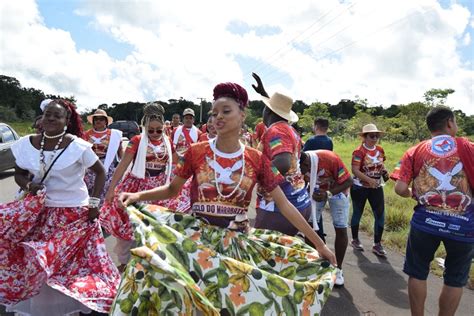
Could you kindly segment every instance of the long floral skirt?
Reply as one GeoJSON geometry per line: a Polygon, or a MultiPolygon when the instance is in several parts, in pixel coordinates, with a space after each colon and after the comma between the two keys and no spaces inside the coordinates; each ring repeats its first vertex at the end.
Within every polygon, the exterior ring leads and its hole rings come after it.
{"type": "Polygon", "coordinates": [[[0,304],[12,305],[37,295],[45,284],[80,302],[89,308],[101,312],[108,312],[115,296],[120,279],[120,275],[106,251],[104,240],[98,222],[91,223],[88,219],[88,207],[44,207],[44,192],[36,196],[28,195],[24,200],[0,205],[0,304]]]}
{"type": "Polygon", "coordinates": [[[191,315],[199,310],[205,315],[312,315],[319,314],[333,287],[335,276],[335,268],[326,260],[320,258],[318,252],[298,238],[285,235],[273,231],[252,229],[247,234],[210,225],[192,215],[172,213],[153,205],[142,205],[137,208],[133,206],[126,208],[134,226],[137,248],[132,249],[133,256],[126,268],[110,315],[191,315]]]}
{"type": "MultiPolygon", "coordinates": [[[[100,194],[99,199],[100,197],[100,202],[99,207],[101,207],[102,206],[104,202],[105,196],[110,186],[111,181],[116,168],[116,164],[112,164],[106,174],[106,178],[105,183],[103,189],[100,194]]],[[[87,186],[89,194],[92,194],[94,187],[96,175],[95,172],[90,169],[87,169],[84,179],[85,182],[87,186]]],[[[104,159],[101,159],[102,164],[104,161],[104,159]]]]}
{"type": "MultiPolygon", "coordinates": [[[[117,187],[115,190],[115,196],[113,202],[104,201],[105,202],[100,211],[100,222],[102,227],[109,233],[118,238],[125,240],[133,240],[133,230],[127,212],[118,204],[118,197],[121,192],[139,192],[155,188],[164,185],[166,181],[166,176],[164,172],[159,175],[154,177],[147,177],[143,179],[138,178],[129,173],[117,187]]],[[[182,212],[190,209],[190,202],[189,189],[187,192],[183,189],[180,195],[173,199],[158,201],[148,201],[148,203],[159,205],[164,207],[182,212]]]]}

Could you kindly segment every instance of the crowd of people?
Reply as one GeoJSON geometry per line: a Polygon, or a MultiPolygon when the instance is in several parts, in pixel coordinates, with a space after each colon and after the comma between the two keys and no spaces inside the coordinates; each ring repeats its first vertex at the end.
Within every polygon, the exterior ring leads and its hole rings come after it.
{"type": "Polygon", "coordinates": [[[374,217],[373,254],[382,257],[388,256],[382,244],[385,216],[384,183],[393,179],[397,195],[417,200],[408,240],[404,270],[409,276],[408,289],[412,315],[423,315],[429,266],[440,243],[444,244],[447,253],[443,287],[439,301],[440,315],[453,315],[459,303],[474,254],[474,206],[472,199],[474,184],[474,144],[458,136],[455,116],[448,107],[435,107],[427,114],[427,124],[433,137],[409,149],[391,173],[385,166],[386,154],[379,142],[384,133],[373,124],[362,125],[360,134],[361,144],[353,151],[350,169],[343,163],[328,135],[329,121],[321,116],[314,120],[314,136],[304,142],[292,125],[300,118],[292,111],[293,99],[276,91],[270,98],[258,76],[254,76],[258,83],[252,87],[262,96],[265,107],[253,134],[249,133],[244,123],[249,100],[247,92],[240,84],[226,82],[215,86],[209,119],[200,129],[195,124],[195,113],[189,108],[173,115],[171,121],[165,121],[165,109],[157,101],[146,104],[141,122],[141,134],[131,138],[123,151],[121,131],[107,128],[114,119],[100,108],[86,118],[93,128],[84,132],[82,121],[73,103],[62,99],[46,100],[41,103],[43,115],[34,122],[35,133],[21,138],[12,148],[16,161],[15,181],[25,193],[12,202],[0,205],[0,304],[7,305],[7,310],[29,315],[101,314],[124,315],[144,313],[151,315],[192,315],[197,311],[205,315],[264,314],[266,310],[280,313],[289,309],[301,315],[319,314],[333,286],[344,286],[343,261],[349,243],[356,251],[365,251],[358,234],[361,217],[368,201],[374,217]],[[335,234],[334,254],[326,245],[322,216],[326,206],[331,216],[335,234]],[[114,265],[104,243],[104,232],[116,238],[115,252],[119,265],[114,265]],[[256,193],[256,217],[254,223],[247,214],[256,193]],[[352,236],[350,244],[347,230],[350,224],[352,236]]]}

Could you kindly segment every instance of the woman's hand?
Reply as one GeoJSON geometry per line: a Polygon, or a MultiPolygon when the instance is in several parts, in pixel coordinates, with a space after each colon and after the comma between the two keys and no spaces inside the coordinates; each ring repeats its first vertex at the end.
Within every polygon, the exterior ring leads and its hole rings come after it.
{"type": "Polygon", "coordinates": [[[137,193],[132,193],[124,192],[126,193],[121,193],[119,196],[119,204],[122,208],[126,208],[129,205],[139,200],[139,194],[137,193]]]}
{"type": "Polygon", "coordinates": [[[369,177],[366,182],[368,183],[370,188],[377,188],[380,184],[378,180],[373,178],[371,178],[369,177]]]}
{"type": "Polygon", "coordinates": [[[110,203],[112,203],[114,196],[114,189],[111,187],[110,186],[105,196],[105,200],[110,203]]]}
{"type": "Polygon", "coordinates": [[[317,250],[321,257],[322,257],[328,260],[333,266],[337,267],[337,262],[336,257],[332,251],[325,245],[323,245],[319,247],[318,246],[317,250]]]}
{"type": "Polygon", "coordinates": [[[44,185],[42,184],[31,183],[28,188],[30,193],[33,195],[37,195],[38,191],[44,189],[44,185]]]}
{"type": "Polygon", "coordinates": [[[97,207],[91,208],[93,207],[89,207],[88,217],[89,221],[93,222],[93,221],[99,217],[99,209],[97,207]]]}

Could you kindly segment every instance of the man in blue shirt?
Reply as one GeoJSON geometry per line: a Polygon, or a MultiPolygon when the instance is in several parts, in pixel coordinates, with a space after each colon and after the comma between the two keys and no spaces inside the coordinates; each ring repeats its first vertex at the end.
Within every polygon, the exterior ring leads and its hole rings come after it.
{"type": "Polygon", "coordinates": [[[329,123],[328,119],[321,117],[317,117],[314,122],[314,133],[316,135],[312,137],[307,140],[304,146],[303,151],[317,150],[322,149],[333,151],[333,144],[331,138],[327,136],[328,129],[329,123]]]}

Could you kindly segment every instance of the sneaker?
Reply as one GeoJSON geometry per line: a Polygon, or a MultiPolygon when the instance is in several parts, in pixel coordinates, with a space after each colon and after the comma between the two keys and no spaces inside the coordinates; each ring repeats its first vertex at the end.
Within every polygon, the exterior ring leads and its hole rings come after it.
{"type": "Polygon", "coordinates": [[[378,256],[385,257],[386,257],[386,253],[387,254],[383,247],[380,243],[376,244],[375,244],[372,249],[372,252],[378,256]]]}
{"type": "Polygon", "coordinates": [[[336,279],[334,284],[336,285],[334,286],[343,286],[344,284],[344,278],[342,269],[337,268],[336,273],[336,279]]]}
{"type": "Polygon", "coordinates": [[[363,251],[364,249],[363,245],[361,243],[358,239],[354,239],[353,241],[352,239],[351,246],[354,248],[358,250],[363,251]]]}

